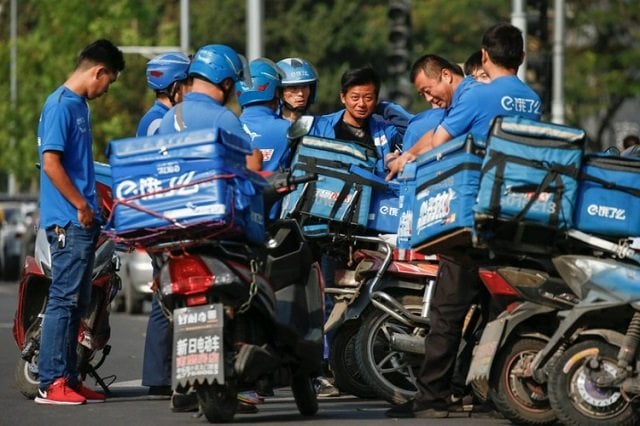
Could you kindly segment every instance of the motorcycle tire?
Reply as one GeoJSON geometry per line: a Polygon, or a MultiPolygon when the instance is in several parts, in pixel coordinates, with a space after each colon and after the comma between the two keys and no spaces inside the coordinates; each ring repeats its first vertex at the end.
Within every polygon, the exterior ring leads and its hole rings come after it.
{"type": "Polygon", "coordinates": [[[617,368],[617,359],[619,348],[603,341],[597,340],[587,340],[569,347],[558,359],[552,368],[548,385],[549,398],[552,406],[557,414],[559,421],[567,425],[582,425],[589,424],[625,426],[636,425],[640,423],[640,415],[637,411],[637,407],[630,403],[618,389],[597,387],[590,378],[586,363],[588,359],[592,359],[597,352],[601,369],[614,375],[617,368]]]}
{"type": "Polygon", "coordinates": [[[318,401],[312,378],[306,375],[296,374],[292,376],[291,385],[292,392],[298,409],[301,415],[306,416],[312,416],[316,414],[318,410],[318,401]]]}
{"type": "Polygon", "coordinates": [[[233,386],[229,384],[222,385],[218,384],[199,385],[196,390],[199,406],[206,419],[211,423],[226,423],[232,421],[236,413],[238,404],[237,393],[237,389],[233,386]]]}
{"type": "Polygon", "coordinates": [[[530,377],[519,377],[515,372],[524,371],[538,352],[544,348],[546,344],[544,340],[528,338],[514,339],[501,348],[494,361],[489,384],[489,396],[495,407],[503,416],[515,424],[530,425],[545,425],[555,423],[556,415],[550,405],[545,385],[539,384],[530,377]]]}
{"type": "MultiPolygon", "coordinates": [[[[363,316],[363,325],[359,329],[355,343],[358,368],[371,388],[376,390],[377,396],[393,404],[401,404],[411,399],[417,390],[415,382],[424,355],[412,354],[394,350],[390,346],[390,338],[392,333],[411,335],[415,329],[404,324],[377,308],[370,307],[363,316]]],[[[397,300],[411,312],[419,315],[422,309],[422,297],[417,295],[400,295],[397,300]]]]}
{"type": "Polygon", "coordinates": [[[16,366],[15,377],[16,385],[21,394],[22,394],[29,399],[34,399],[37,395],[39,383],[39,377],[37,373],[37,366],[20,358],[16,366]]]}
{"type": "MultiPolygon", "coordinates": [[[[38,364],[38,350],[36,350],[31,359],[31,361],[27,361],[21,358],[20,357],[17,363],[15,373],[15,380],[17,388],[23,395],[29,399],[34,399],[37,394],[39,385],[38,364]]],[[[41,321],[39,320],[31,325],[25,334],[25,342],[28,342],[34,338],[39,342],[41,329],[40,327],[41,321]]]]}
{"type": "Polygon", "coordinates": [[[330,343],[329,356],[329,367],[334,377],[334,385],[339,389],[341,393],[350,394],[363,399],[375,398],[377,394],[364,380],[358,368],[355,356],[355,341],[356,335],[360,326],[360,321],[350,321],[340,326],[336,331],[330,343]]]}

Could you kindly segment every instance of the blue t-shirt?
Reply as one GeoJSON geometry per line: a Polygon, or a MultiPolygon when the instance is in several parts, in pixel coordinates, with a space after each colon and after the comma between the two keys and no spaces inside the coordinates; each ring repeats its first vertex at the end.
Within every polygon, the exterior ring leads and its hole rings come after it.
{"type": "Polygon", "coordinates": [[[245,108],[240,116],[240,120],[246,133],[248,134],[251,140],[252,146],[258,149],[262,152],[263,158],[262,170],[269,171],[273,171],[289,167],[289,156],[290,150],[288,146],[287,132],[291,124],[288,120],[280,118],[274,110],[264,105],[250,105],[245,108]]]}
{"type": "Polygon", "coordinates": [[[446,110],[443,108],[430,108],[416,115],[409,121],[403,140],[402,147],[404,151],[406,151],[416,144],[419,139],[426,133],[431,130],[435,130],[442,120],[444,118],[446,110]]]}
{"type": "MultiPolygon", "coordinates": [[[[97,211],[97,201],[95,185],[95,174],[92,149],[92,137],[89,106],[86,99],[78,95],[63,85],[58,88],[47,98],[41,113],[38,128],[38,143],[40,164],[42,164],[44,151],[57,151],[62,153],[62,165],[74,186],[85,199],[92,210],[97,211]]],[[[59,191],[41,168],[40,175],[40,226],[46,228],[55,225],[66,227],[69,223],[80,226],[77,216],[77,210],[59,191]]]]}
{"type": "Polygon", "coordinates": [[[216,128],[223,129],[241,137],[246,140],[246,148],[250,147],[250,140],[244,131],[241,123],[236,115],[230,110],[208,95],[198,92],[189,92],[185,96],[182,102],[170,109],[164,116],[160,125],[159,134],[166,134],[175,133],[181,131],[180,124],[183,128],[182,131],[199,130],[211,128],[216,128]],[[176,112],[177,108],[181,108],[182,123],[178,123],[176,112]]]}
{"type": "Polygon", "coordinates": [[[483,138],[487,137],[490,125],[493,119],[500,115],[514,116],[518,115],[534,120],[540,120],[542,105],[540,98],[533,90],[514,75],[499,77],[486,84],[476,82],[470,77],[465,77],[454,93],[451,106],[447,109],[446,116],[440,125],[454,138],[467,133],[472,133],[483,138]]]}
{"type": "Polygon", "coordinates": [[[141,119],[138,126],[136,134],[137,137],[152,136],[158,132],[162,119],[169,109],[166,105],[156,99],[154,104],[145,114],[141,119]]]}

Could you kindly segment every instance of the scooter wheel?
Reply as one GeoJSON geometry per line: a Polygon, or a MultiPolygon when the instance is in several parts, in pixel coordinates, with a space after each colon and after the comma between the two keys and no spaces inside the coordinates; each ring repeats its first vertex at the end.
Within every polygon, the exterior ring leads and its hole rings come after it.
{"type": "Polygon", "coordinates": [[[531,338],[513,339],[505,345],[496,356],[489,384],[489,392],[490,398],[497,410],[513,423],[527,425],[543,425],[555,423],[556,416],[549,403],[545,386],[534,381],[532,377],[525,376],[521,373],[526,371],[528,365],[539,351],[545,347],[546,341],[531,338]]]}
{"type": "Polygon", "coordinates": [[[226,423],[232,421],[236,412],[238,403],[236,386],[228,385],[211,384],[213,385],[199,385],[196,390],[197,395],[200,408],[208,421],[212,423],[226,423]]]}
{"type": "Polygon", "coordinates": [[[607,387],[597,386],[592,379],[592,373],[597,370],[598,376],[612,377],[617,372],[617,362],[618,348],[608,343],[598,340],[587,340],[570,347],[561,355],[553,366],[549,379],[548,390],[551,404],[557,414],[559,420],[565,425],[582,425],[589,424],[625,426],[636,425],[640,423],[640,415],[632,404],[621,394],[619,387],[607,387]]]}
{"type": "Polygon", "coordinates": [[[20,358],[16,366],[15,375],[16,386],[23,395],[29,399],[34,399],[37,394],[39,383],[39,377],[37,373],[37,366],[20,358]]]}
{"type": "Polygon", "coordinates": [[[318,406],[317,395],[313,384],[313,380],[311,377],[304,375],[296,374],[292,376],[291,385],[293,395],[300,414],[304,416],[312,416],[316,414],[318,410],[318,406]]]}

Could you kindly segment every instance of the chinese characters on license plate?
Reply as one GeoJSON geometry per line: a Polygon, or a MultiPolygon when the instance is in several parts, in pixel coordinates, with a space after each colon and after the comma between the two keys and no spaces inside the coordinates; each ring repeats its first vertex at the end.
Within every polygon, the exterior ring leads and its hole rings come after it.
{"type": "Polygon", "coordinates": [[[207,382],[212,383],[216,381],[220,384],[224,383],[223,352],[223,308],[222,303],[202,306],[175,309],[173,313],[174,334],[173,343],[173,367],[172,374],[173,380],[172,384],[174,389],[179,385],[184,386],[207,382]]]}

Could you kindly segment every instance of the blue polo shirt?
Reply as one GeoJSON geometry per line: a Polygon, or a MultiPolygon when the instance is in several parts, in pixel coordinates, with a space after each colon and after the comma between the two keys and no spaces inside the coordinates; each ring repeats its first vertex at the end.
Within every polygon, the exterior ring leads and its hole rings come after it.
{"type": "Polygon", "coordinates": [[[540,120],[542,108],[541,98],[515,75],[499,77],[486,84],[476,82],[470,77],[465,77],[456,90],[450,106],[447,110],[446,116],[440,125],[454,138],[467,133],[473,133],[486,139],[492,120],[499,115],[513,116],[518,115],[534,120],[540,120]]]}
{"type": "MultiPolygon", "coordinates": [[[[41,165],[43,160],[43,153],[47,151],[57,151],[62,153],[62,165],[71,181],[93,210],[97,212],[97,200],[95,186],[95,175],[92,148],[92,137],[89,106],[86,99],[78,95],[63,85],[54,91],[47,99],[43,107],[39,120],[37,141],[39,150],[39,158],[41,165]]],[[[80,227],[77,210],[56,188],[41,168],[40,175],[40,226],[46,228],[55,225],[66,226],[70,223],[80,227]]]]}
{"type": "Polygon", "coordinates": [[[169,109],[166,105],[156,99],[154,104],[145,114],[141,119],[138,126],[136,134],[137,137],[148,136],[152,136],[158,132],[162,119],[169,109]]]}
{"type": "Polygon", "coordinates": [[[247,142],[244,148],[250,150],[250,142],[249,138],[244,131],[241,123],[236,115],[230,110],[211,97],[205,94],[197,92],[188,92],[181,103],[173,107],[165,114],[160,125],[159,134],[166,134],[180,132],[180,127],[176,115],[176,110],[179,106],[181,109],[183,131],[198,130],[210,128],[218,128],[223,129],[241,137],[247,142]]]}
{"type": "Polygon", "coordinates": [[[430,108],[414,116],[409,122],[404,135],[402,146],[403,150],[406,151],[416,144],[419,139],[426,133],[431,130],[435,130],[442,120],[444,118],[446,110],[443,108],[430,108]]]}
{"type": "Polygon", "coordinates": [[[288,120],[280,118],[272,108],[264,105],[249,105],[243,109],[242,113],[239,117],[245,131],[251,140],[252,146],[260,150],[263,156],[263,161],[262,170],[269,171],[273,171],[289,167],[289,157],[290,150],[288,146],[287,132],[291,124],[288,120]]]}

